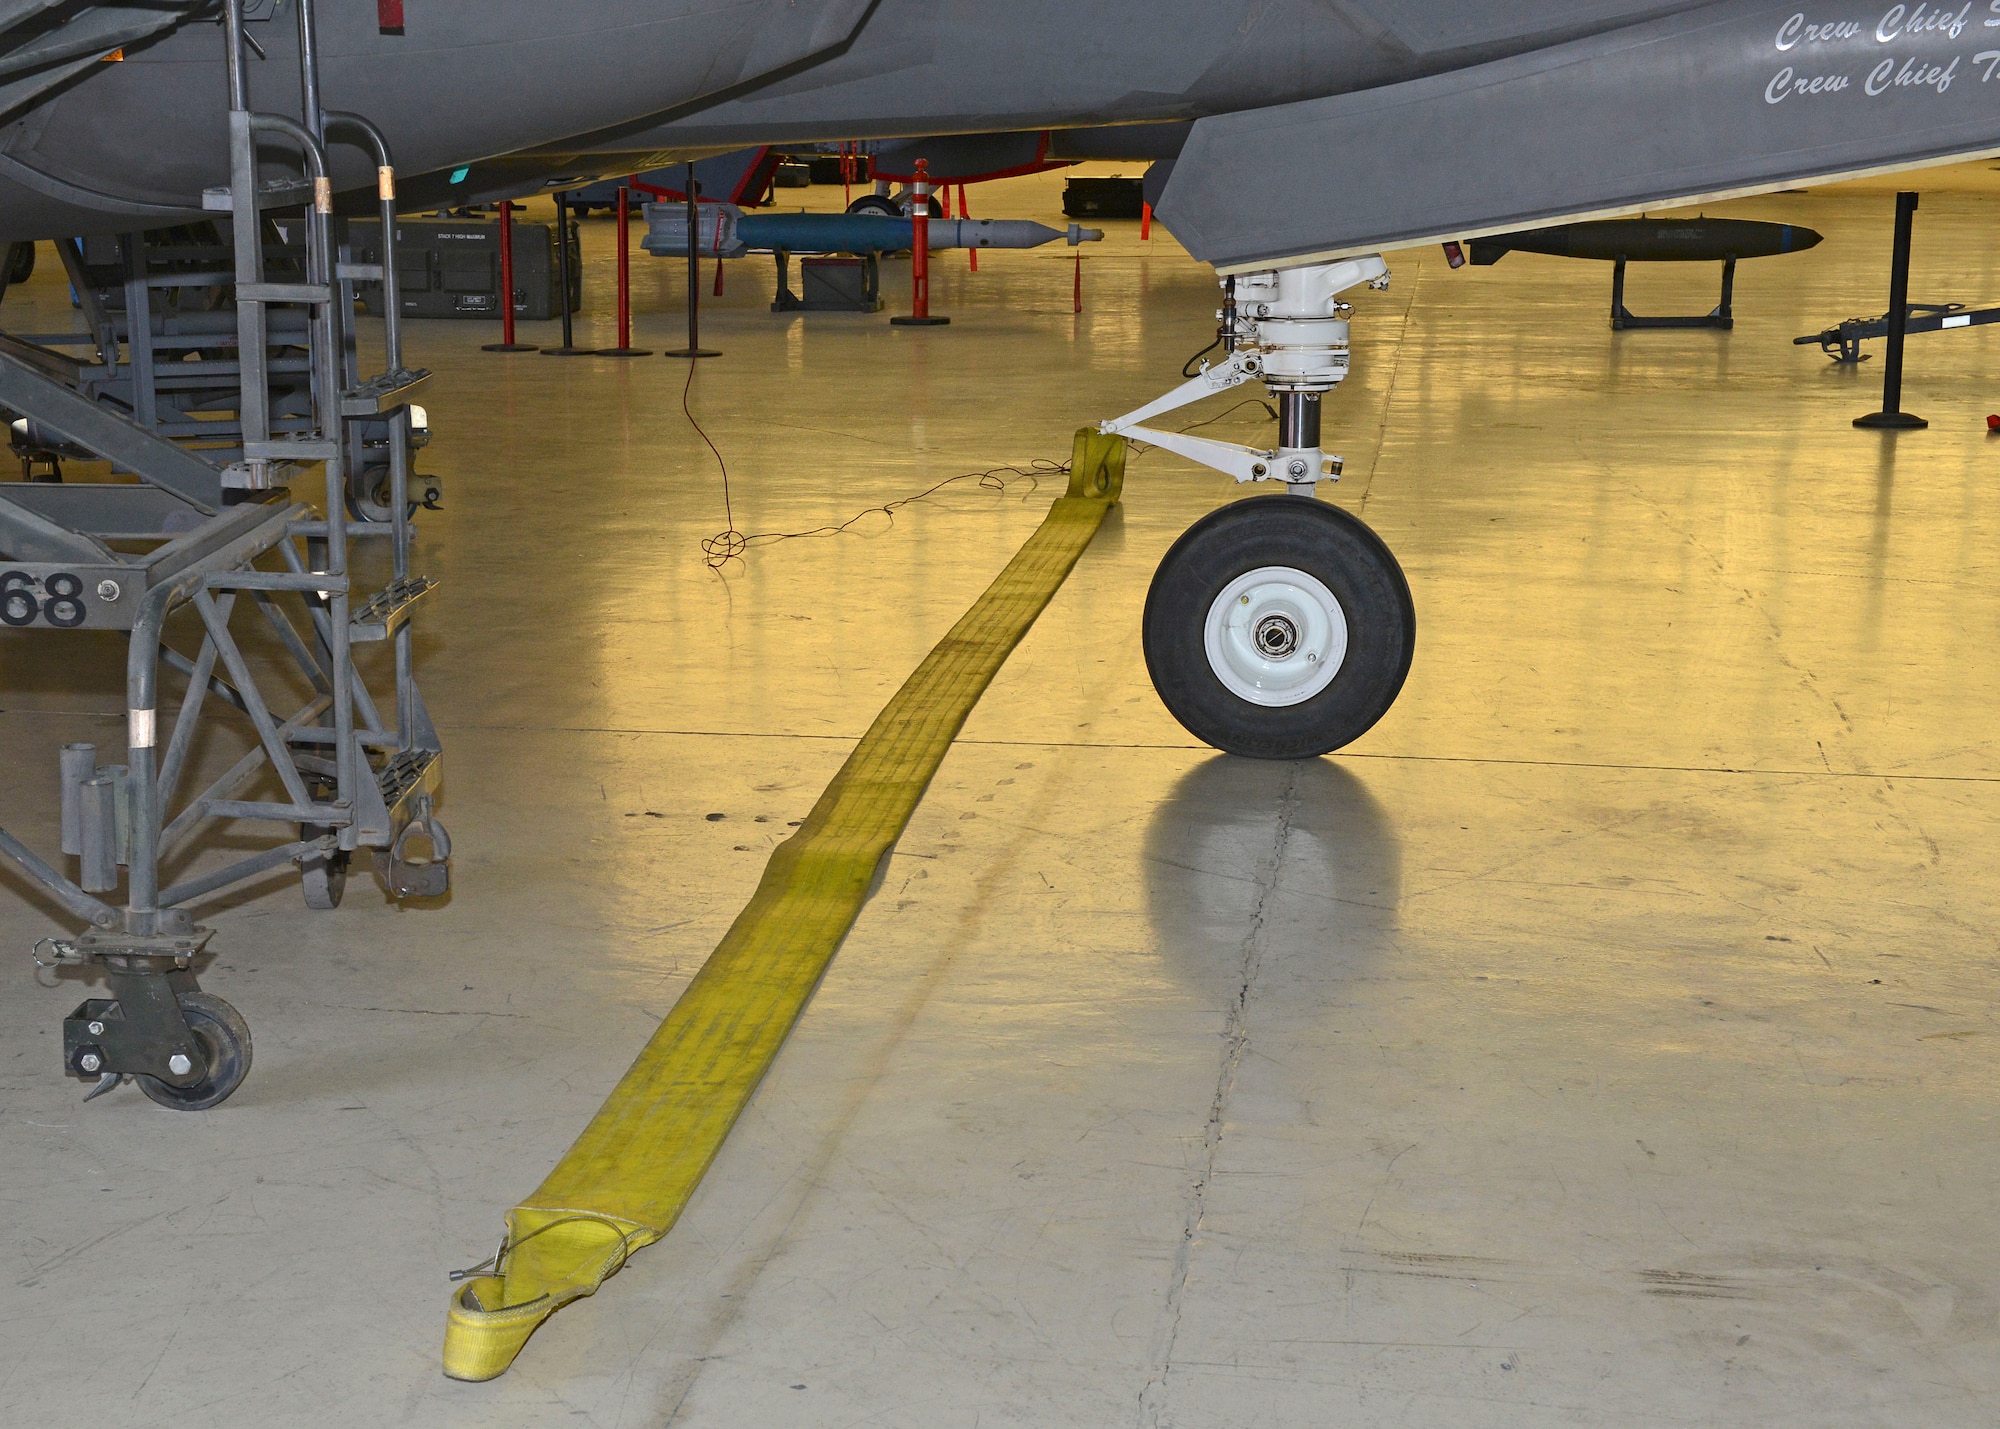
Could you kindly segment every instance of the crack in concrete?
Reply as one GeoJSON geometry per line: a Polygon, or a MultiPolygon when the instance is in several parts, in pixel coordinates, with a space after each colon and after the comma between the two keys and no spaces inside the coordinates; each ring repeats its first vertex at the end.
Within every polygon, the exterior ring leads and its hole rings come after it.
{"type": "Polygon", "coordinates": [[[1289,767],[1269,858],[1269,880],[1263,887],[1243,938],[1236,994],[1228,1006],[1221,1063],[1204,1130],[1202,1167],[1189,1189],[1186,1212],[1163,1314],[1155,1335],[1152,1370],[1139,1396],[1140,1429],[1162,1429],[1171,1422],[1167,1415],[1167,1390],[1185,1307],[1193,1254],[1206,1220],[1208,1190],[1214,1176],[1223,1134],[1224,1120],[1241,1064],[1249,1048],[1248,997],[1258,978],[1264,953],[1267,910],[1279,887],[1284,856],[1298,802],[1299,764],[1289,767]]]}

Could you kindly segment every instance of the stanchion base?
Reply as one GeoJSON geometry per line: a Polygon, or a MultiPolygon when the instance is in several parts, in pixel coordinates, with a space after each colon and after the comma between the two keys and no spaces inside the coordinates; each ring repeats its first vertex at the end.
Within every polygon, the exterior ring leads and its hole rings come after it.
{"type": "Polygon", "coordinates": [[[542,349],[543,354],[553,356],[574,356],[597,355],[597,350],[569,346],[561,347],[542,349]]]}
{"type": "Polygon", "coordinates": [[[692,359],[718,357],[722,355],[721,351],[708,349],[688,349],[684,348],[665,352],[661,355],[670,358],[681,358],[692,359]]]}
{"type": "Polygon", "coordinates": [[[488,352],[531,352],[540,350],[538,345],[514,343],[497,343],[482,346],[480,350],[488,352]]]}
{"type": "Polygon", "coordinates": [[[911,315],[903,315],[890,318],[891,325],[906,326],[938,326],[949,325],[951,318],[943,316],[934,316],[918,317],[911,315]]]}
{"type": "Polygon", "coordinates": [[[652,356],[651,350],[645,350],[630,348],[621,347],[598,350],[595,355],[607,357],[614,357],[627,358],[652,356]]]}
{"type": "Polygon", "coordinates": [[[1899,412],[1878,412],[1853,419],[1853,424],[1856,428],[1894,430],[1909,430],[1924,429],[1929,426],[1927,420],[1909,413],[1899,412]]]}

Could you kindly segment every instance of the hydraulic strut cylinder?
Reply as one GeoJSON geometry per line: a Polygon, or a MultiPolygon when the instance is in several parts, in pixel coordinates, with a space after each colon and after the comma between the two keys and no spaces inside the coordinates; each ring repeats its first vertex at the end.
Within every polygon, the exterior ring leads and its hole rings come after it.
{"type": "Polygon", "coordinates": [[[1312,449],[1321,446],[1321,398],[1318,392],[1282,391],[1277,394],[1279,401],[1279,449],[1312,449]]]}

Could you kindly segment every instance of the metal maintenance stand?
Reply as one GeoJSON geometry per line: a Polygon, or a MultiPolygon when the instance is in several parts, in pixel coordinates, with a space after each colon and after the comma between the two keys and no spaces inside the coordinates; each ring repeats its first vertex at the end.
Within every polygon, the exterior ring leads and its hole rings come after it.
{"type": "MultiPolygon", "coordinates": [[[[0,341],[0,404],[23,416],[31,433],[139,477],[138,484],[0,483],[0,624],[128,631],[126,763],[101,767],[91,745],[68,745],[61,756],[62,849],[79,863],[74,881],[1,829],[0,847],[89,926],[80,937],[44,940],[48,961],[92,964],[108,978],[112,997],[87,999],[65,1023],[65,1064],[104,1093],[131,1075],[156,1103],[189,1110],[215,1106],[240,1086],[252,1060],[249,1030],[228,1003],[199,990],[193,965],[212,935],[194,923],[190,904],[289,864],[299,867],[309,906],[336,906],[352,856],[368,848],[393,897],[437,897],[448,889],[449,838],[431,809],[441,773],[439,742],[414,680],[411,617],[434,584],[412,573],[412,401],[430,376],[401,362],[392,159],[381,133],[360,116],[322,110],[312,0],[297,4],[304,122],[249,109],[243,0],[226,0],[231,184],[206,196],[233,228],[234,368],[186,376],[235,377],[234,446],[196,451],[169,438],[171,413],[95,399],[105,389],[87,365],[17,340],[0,341]],[[336,261],[326,139],[336,132],[371,152],[378,168],[383,250],[380,266],[336,261]],[[280,844],[162,888],[163,871],[214,821],[258,821],[288,826],[280,844]],[[276,712],[231,625],[234,615],[255,610],[312,694],[287,717],[276,712]],[[203,721],[233,713],[250,725],[256,745],[201,793],[179,799],[203,721]],[[354,283],[385,285],[386,370],[362,381],[352,319],[354,283]],[[268,215],[304,207],[300,271],[273,282],[265,270],[268,215]],[[349,551],[356,538],[387,541],[392,575],[382,591],[354,596],[349,551]],[[392,646],[395,696],[385,715],[361,678],[352,647],[374,641],[392,646]],[[316,463],[324,468],[325,516],[291,498],[285,486],[316,463]],[[168,618],[191,608],[202,636],[192,658],[166,644],[168,618]],[[301,175],[266,178],[258,147],[296,147],[301,175]],[[185,690],[162,721],[161,667],[183,676],[185,690]],[[358,491],[350,475],[385,469],[383,482],[358,491]],[[124,907],[97,896],[116,893],[121,865],[128,869],[124,907]],[[278,789],[254,799],[259,778],[278,789]]],[[[126,288],[126,365],[150,364],[153,288],[142,264],[126,288]]],[[[102,369],[120,366],[115,333],[96,321],[102,369]]],[[[158,375],[132,371],[124,391],[159,394],[158,375]]]]}

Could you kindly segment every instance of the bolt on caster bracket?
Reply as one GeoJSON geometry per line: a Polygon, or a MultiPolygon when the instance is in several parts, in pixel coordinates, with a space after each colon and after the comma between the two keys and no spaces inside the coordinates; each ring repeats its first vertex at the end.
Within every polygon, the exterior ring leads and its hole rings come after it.
{"type": "Polygon", "coordinates": [[[207,941],[209,930],[191,928],[187,934],[124,938],[117,946],[100,946],[95,952],[111,985],[112,997],[86,999],[64,1023],[64,1065],[73,1076],[98,1079],[84,1100],[91,1100],[131,1078],[151,1101],[176,1110],[204,1110],[222,1103],[242,1084],[251,1066],[252,1046],[248,1025],[230,1003],[200,990],[189,962],[207,941]]]}
{"type": "Polygon", "coordinates": [[[177,1089],[198,1085],[210,1074],[210,1053],[190,1027],[181,1004],[182,995],[200,993],[196,979],[188,964],[209,938],[207,929],[188,936],[110,939],[88,934],[73,945],[78,953],[101,963],[114,996],[87,999],[64,1021],[64,1063],[71,1075],[100,1080],[93,1097],[117,1083],[105,1079],[133,1075],[150,1077],[177,1089]]]}

